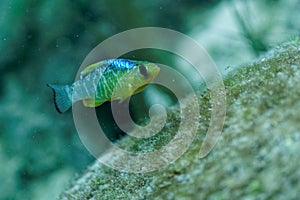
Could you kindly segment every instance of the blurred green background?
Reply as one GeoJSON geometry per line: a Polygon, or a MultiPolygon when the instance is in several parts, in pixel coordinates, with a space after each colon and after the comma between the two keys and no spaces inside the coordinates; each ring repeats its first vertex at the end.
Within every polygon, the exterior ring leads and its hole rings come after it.
{"type": "MultiPolygon", "coordinates": [[[[67,0],[63,1],[55,0],[50,1],[42,0],[1,0],[0,8],[0,112],[0,199],[52,199],[62,191],[68,182],[76,173],[80,173],[88,164],[92,163],[94,159],[83,146],[76,132],[71,111],[61,115],[56,112],[53,103],[52,91],[46,87],[46,83],[56,83],[65,84],[73,81],[77,71],[85,57],[94,47],[107,38],[122,31],[138,27],[155,26],[173,29],[189,35],[202,44],[212,57],[223,74],[225,74],[239,65],[250,61],[273,46],[299,35],[300,31],[300,23],[299,18],[300,2],[296,0],[250,0],[241,1],[191,0],[183,1],[179,0],[123,1],[119,0],[101,1],[67,0]]],[[[161,52],[153,52],[149,53],[137,52],[126,56],[137,59],[146,59],[165,62],[170,63],[180,70],[181,66],[172,55],[166,56],[161,52]]],[[[198,79],[193,74],[181,69],[192,82],[197,83],[198,79]]],[[[104,105],[99,112],[106,116],[110,111],[108,105],[104,105]]],[[[144,92],[139,97],[143,98],[144,92]]],[[[114,132],[115,128],[110,129],[114,132]]]]}

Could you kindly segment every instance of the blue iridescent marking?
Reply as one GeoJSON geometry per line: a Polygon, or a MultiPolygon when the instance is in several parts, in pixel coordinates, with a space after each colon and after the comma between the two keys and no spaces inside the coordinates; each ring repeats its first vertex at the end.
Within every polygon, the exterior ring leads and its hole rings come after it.
{"type": "Polygon", "coordinates": [[[109,68],[113,70],[114,69],[131,69],[135,67],[134,61],[133,63],[131,60],[125,59],[110,59],[112,60],[107,60],[108,64],[110,65],[109,68]]]}

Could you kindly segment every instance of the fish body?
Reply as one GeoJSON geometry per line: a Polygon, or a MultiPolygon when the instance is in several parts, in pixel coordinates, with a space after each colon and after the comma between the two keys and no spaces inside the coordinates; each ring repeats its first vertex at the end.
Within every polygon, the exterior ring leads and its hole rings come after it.
{"type": "Polygon", "coordinates": [[[97,107],[107,101],[119,100],[122,101],[132,95],[142,91],[157,75],[160,70],[156,64],[146,61],[131,60],[125,59],[110,59],[95,63],[90,65],[81,72],[80,79],[73,83],[68,85],[60,86],[52,84],[47,84],[54,91],[54,102],[57,110],[60,114],[66,111],[76,102],[82,100],[84,105],[88,107],[97,107]]]}

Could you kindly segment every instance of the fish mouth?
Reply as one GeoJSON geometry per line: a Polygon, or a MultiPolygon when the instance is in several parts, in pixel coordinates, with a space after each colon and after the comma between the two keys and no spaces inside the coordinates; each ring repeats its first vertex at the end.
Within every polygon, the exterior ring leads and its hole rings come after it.
{"type": "Polygon", "coordinates": [[[159,74],[160,70],[161,69],[157,66],[156,66],[154,74],[156,76],[159,74]]]}
{"type": "Polygon", "coordinates": [[[153,80],[155,76],[156,77],[157,76],[160,71],[160,70],[159,66],[153,63],[151,63],[151,67],[150,65],[153,76],[154,77],[150,80],[153,80]]]}

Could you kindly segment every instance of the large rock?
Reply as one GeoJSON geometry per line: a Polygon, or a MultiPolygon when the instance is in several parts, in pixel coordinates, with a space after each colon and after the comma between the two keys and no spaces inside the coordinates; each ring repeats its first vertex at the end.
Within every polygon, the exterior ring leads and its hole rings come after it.
{"type": "MultiPolygon", "coordinates": [[[[202,199],[297,199],[300,195],[300,46],[299,40],[293,40],[274,49],[254,63],[240,68],[231,73],[224,81],[227,95],[227,111],[225,125],[220,139],[214,149],[207,157],[200,159],[198,153],[209,123],[210,115],[210,101],[209,92],[199,93],[200,110],[199,125],[196,137],[188,151],[175,162],[159,170],[149,173],[127,173],[111,169],[98,162],[94,163],[81,175],[73,180],[65,191],[61,195],[61,199],[202,199]]],[[[179,108],[175,107],[168,111],[170,124],[169,122],[158,136],[143,140],[136,140],[125,138],[117,143],[122,147],[132,151],[146,151],[158,148],[168,143],[178,128],[175,124],[180,122],[177,116],[179,108]]],[[[125,159],[108,151],[105,156],[112,155],[122,163],[125,159]]],[[[142,165],[142,161],[135,161],[142,165]]]]}

